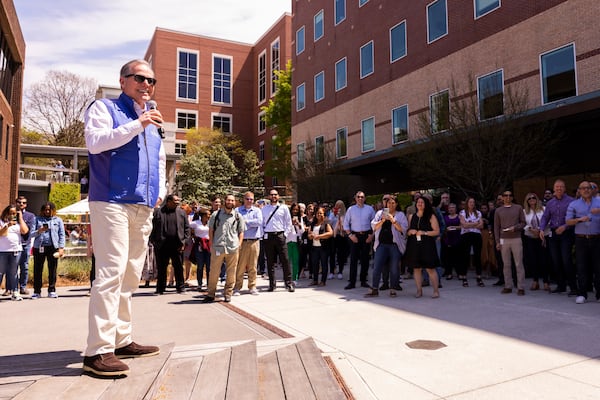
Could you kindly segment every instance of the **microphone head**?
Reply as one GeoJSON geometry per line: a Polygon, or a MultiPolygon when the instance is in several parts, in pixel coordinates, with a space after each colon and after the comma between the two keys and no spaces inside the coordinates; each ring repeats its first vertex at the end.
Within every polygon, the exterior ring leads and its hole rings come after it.
{"type": "Polygon", "coordinates": [[[157,105],[156,101],[152,100],[148,100],[150,101],[146,101],[148,102],[146,103],[149,109],[157,109],[157,105]]]}

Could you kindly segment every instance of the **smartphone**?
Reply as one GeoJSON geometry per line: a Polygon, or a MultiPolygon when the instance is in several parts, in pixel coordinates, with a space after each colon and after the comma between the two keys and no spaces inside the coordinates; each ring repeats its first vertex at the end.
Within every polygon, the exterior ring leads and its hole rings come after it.
{"type": "Polygon", "coordinates": [[[382,216],[386,217],[387,216],[389,215],[389,208],[383,208],[382,216]]]}
{"type": "Polygon", "coordinates": [[[43,226],[45,229],[48,229],[49,226],[48,223],[44,223],[43,226]]]}

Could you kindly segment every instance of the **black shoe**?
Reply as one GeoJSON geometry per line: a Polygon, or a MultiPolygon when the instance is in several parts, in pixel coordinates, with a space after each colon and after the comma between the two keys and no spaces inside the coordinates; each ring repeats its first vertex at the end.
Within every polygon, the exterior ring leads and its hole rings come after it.
{"type": "Polygon", "coordinates": [[[224,298],[224,302],[226,303],[230,303],[231,302],[231,298],[227,296],[224,298]]]}
{"type": "Polygon", "coordinates": [[[361,287],[366,288],[370,288],[370,285],[367,284],[367,282],[363,282],[365,281],[361,282],[361,287]]]}
{"type": "Polygon", "coordinates": [[[505,283],[504,280],[498,280],[497,282],[492,285],[494,286],[504,286],[505,283]]]}
{"type": "Polygon", "coordinates": [[[295,288],[294,284],[290,282],[291,283],[286,284],[286,289],[287,287],[288,292],[292,293],[295,292],[295,288]]]}
{"type": "Polygon", "coordinates": [[[353,284],[349,284],[343,289],[347,290],[354,289],[355,287],[355,285],[353,284]]]}
{"type": "Polygon", "coordinates": [[[377,290],[381,291],[384,291],[389,289],[389,288],[388,284],[384,284],[386,283],[382,284],[380,288],[377,290]]]}
{"type": "Polygon", "coordinates": [[[269,292],[273,292],[275,290],[275,286],[269,286],[268,291],[269,292]]]}
{"type": "Polygon", "coordinates": [[[555,289],[551,290],[551,293],[562,293],[566,292],[566,288],[564,288],[556,287],[555,289]]]}
{"type": "Polygon", "coordinates": [[[202,303],[210,303],[214,302],[214,297],[207,296],[206,295],[202,301],[202,303]]]}
{"type": "Polygon", "coordinates": [[[403,290],[401,286],[399,285],[392,288],[392,289],[397,291],[401,291],[403,290]]]}

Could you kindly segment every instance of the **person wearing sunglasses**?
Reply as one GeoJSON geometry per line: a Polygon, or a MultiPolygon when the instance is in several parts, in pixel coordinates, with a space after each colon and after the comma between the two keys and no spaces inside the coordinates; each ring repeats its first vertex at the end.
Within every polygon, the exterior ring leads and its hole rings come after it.
{"type": "Polygon", "coordinates": [[[89,155],[89,199],[91,226],[95,237],[104,239],[94,241],[94,252],[96,260],[96,274],[90,294],[89,313],[89,330],[83,364],[83,370],[98,376],[121,376],[129,374],[129,367],[118,359],[156,355],[161,350],[156,346],[141,346],[132,340],[132,328],[131,303],[133,292],[138,288],[148,246],[148,241],[152,226],[153,209],[160,205],[166,194],[166,155],[158,129],[163,122],[162,114],[148,103],[152,98],[157,82],[150,64],[143,60],[132,60],[121,67],[119,81],[122,94],[116,99],[99,99],[92,103],[85,113],[85,137],[89,155]]]}

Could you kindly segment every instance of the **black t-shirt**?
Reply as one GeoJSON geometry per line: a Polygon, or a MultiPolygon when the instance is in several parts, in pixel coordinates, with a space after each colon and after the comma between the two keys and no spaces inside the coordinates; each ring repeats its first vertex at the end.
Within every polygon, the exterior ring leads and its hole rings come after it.
{"type": "Polygon", "coordinates": [[[385,221],[384,221],[379,234],[379,243],[384,244],[393,244],[393,240],[392,225],[391,221],[387,220],[385,221]]]}

